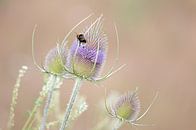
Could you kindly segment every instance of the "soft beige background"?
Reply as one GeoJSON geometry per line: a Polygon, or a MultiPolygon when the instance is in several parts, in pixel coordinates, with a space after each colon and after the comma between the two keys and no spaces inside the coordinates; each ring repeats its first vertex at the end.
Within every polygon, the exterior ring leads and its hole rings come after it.
{"type": "MultiPolygon", "coordinates": [[[[120,92],[124,92],[128,90],[133,90],[136,85],[140,87],[139,93],[144,111],[151,100],[155,91],[159,90],[160,94],[158,99],[146,117],[140,121],[143,123],[155,123],[156,127],[139,127],[138,130],[196,130],[196,101],[195,103],[196,95],[196,0],[98,0],[82,0],[78,1],[74,0],[70,1],[64,0],[0,0],[0,95],[0,126],[4,130],[6,130],[6,124],[13,86],[19,69],[21,65],[27,65],[29,69],[27,74],[23,80],[16,112],[16,125],[15,130],[19,130],[24,122],[26,111],[30,109],[36,96],[37,96],[42,84],[42,75],[35,67],[32,62],[31,53],[31,36],[34,25],[38,23],[38,31],[36,34],[36,54],[38,61],[43,62],[44,57],[48,50],[53,47],[58,39],[62,40],[65,35],[75,24],[94,11],[95,15],[93,19],[103,13],[105,18],[105,30],[109,38],[109,49],[107,63],[104,71],[106,72],[113,62],[115,55],[115,32],[113,26],[113,21],[117,22],[120,38],[120,63],[125,63],[128,65],[121,71],[102,83],[102,86],[107,87],[108,90],[116,90],[120,92]]],[[[84,113],[77,121],[76,130],[89,130],[96,125],[96,120],[97,104],[104,96],[105,89],[102,87],[98,88],[89,83],[85,83],[81,90],[81,94],[86,96],[89,103],[89,111],[84,113]]],[[[61,97],[63,109],[71,91],[73,81],[66,81],[61,89],[62,95],[61,97]]],[[[90,22],[90,18],[86,23],[82,24],[76,31],[77,32],[90,22]]],[[[135,129],[128,125],[121,130],[135,129]]],[[[72,33],[70,40],[76,35],[72,33]]]]}

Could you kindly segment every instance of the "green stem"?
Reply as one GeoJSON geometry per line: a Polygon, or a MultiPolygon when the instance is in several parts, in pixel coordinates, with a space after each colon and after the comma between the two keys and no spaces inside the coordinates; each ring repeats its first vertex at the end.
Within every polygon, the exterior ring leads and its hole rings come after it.
{"type": "MultiPolygon", "coordinates": [[[[40,93],[39,97],[36,99],[35,104],[33,108],[30,113],[30,114],[23,127],[22,130],[30,130],[32,126],[33,122],[34,124],[35,118],[34,118],[36,114],[36,113],[42,104],[48,92],[49,86],[52,82],[54,82],[51,76],[49,76],[46,82],[45,81],[43,88],[42,86],[42,91],[40,93]]],[[[56,79],[56,83],[55,86],[59,87],[60,85],[60,83],[61,81],[59,77],[56,79]]]]}
{"type": "Polygon", "coordinates": [[[117,130],[121,127],[123,122],[117,119],[118,120],[115,120],[113,124],[114,124],[112,130],[117,130]]]}
{"type": "Polygon", "coordinates": [[[51,103],[52,98],[54,89],[56,85],[57,80],[57,76],[51,75],[50,76],[51,80],[50,81],[52,82],[48,82],[48,87],[49,91],[48,92],[48,96],[46,100],[46,103],[44,108],[43,115],[41,123],[40,130],[45,130],[47,119],[49,108],[49,107],[51,103]]]}
{"type": "Polygon", "coordinates": [[[68,103],[65,114],[64,113],[64,118],[60,128],[60,130],[65,130],[66,126],[67,127],[71,112],[72,112],[72,110],[74,103],[75,102],[81,86],[81,81],[83,81],[79,78],[78,77],[75,81],[75,83],[74,87],[72,91],[72,94],[68,103]]]}

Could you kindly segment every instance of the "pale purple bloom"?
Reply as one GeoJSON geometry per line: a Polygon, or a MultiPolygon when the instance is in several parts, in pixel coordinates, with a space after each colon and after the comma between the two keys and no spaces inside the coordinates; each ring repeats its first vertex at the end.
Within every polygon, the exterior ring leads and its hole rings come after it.
{"type": "Polygon", "coordinates": [[[136,92],[130,92],[128,93],[127,93],[123,95],[117,99],[116,103],[114,103],[111,107],[111,114],[114,115],[122,120],[126,120],[132,122],[130,121],[134,121],[138,118],[140,111],[140,107],[141,107],[139,98],[138,97],[136,92]]]}
{"type": "Polygon", "coordinates": [[[81,34],[83,34],[85,39],[86,39],[86,43],[80,43],[76,36],[76,38],[72,44],[70,49],[69,54],[67,61],[67,66],[72,69],[74,74],[80,77],[85,78],[93,78],[97,77],[104,63],[106,58],[107,44],[107,38],[102,29],[103,23],[102,17],[99,17],[97,20],[84,30],[81,34]]]}
{"type": "Polygon", "coordinates": [[[48,53],[45,58],[44,69],[48,72],[59,75],[60,74],[66,73],[65,72],[64,66],[66,65],[67,52],[66,48],[61,47],[60,49],[59,47],[59,51],[57,47],[56,47],[52,49],[48,52],[48,53]]]}
{"type": "Polygon", "coordinates": [[[156,94],[153,99],[151,103],[143,114],[140,115],[141,106],[140,101],[137,94],[137,87],[136,90],[132,92],[129,92],[119,97],[108,107],[106,101],[105,103],[107,111],[110,115],[111,117],[115,118],[119,121],[121,125],[119,127],[124,123],[130,123],[131,125],[138,126],[153,126],[153,124],[138,124],[137,121],[138,121],[145,116],[150,109],[153,104],[157,98],[158,94],[158,91],[156,94]]]}

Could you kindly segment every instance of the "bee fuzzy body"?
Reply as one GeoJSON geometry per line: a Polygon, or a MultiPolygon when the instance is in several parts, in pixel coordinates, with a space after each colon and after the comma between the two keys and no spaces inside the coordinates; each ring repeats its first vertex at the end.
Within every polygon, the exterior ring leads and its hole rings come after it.
{"type": "Polygon", "coordinates": [[[78,40],[80,45],[83,44],[85,44],[87,42],[84,36],[84,34],[78,34],[77,37],[78,40]]]}

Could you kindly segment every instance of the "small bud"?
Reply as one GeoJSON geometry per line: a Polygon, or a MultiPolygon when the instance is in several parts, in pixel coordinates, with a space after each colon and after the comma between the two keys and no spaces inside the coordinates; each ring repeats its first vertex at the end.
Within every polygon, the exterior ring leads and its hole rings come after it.
{"type": "Polygon", "coordinates": [[[58,48],[56,47],[52,49],[48,52],[48,53],[45,58],[45,64],[44,66],[47,71],[57,75],[59,74],[63,74],[65,72],[64,67],[66,63],[67,53],[66,54],[66,49],[64,48],[59,48],[59,52],[58,53],[58,48]]]}

